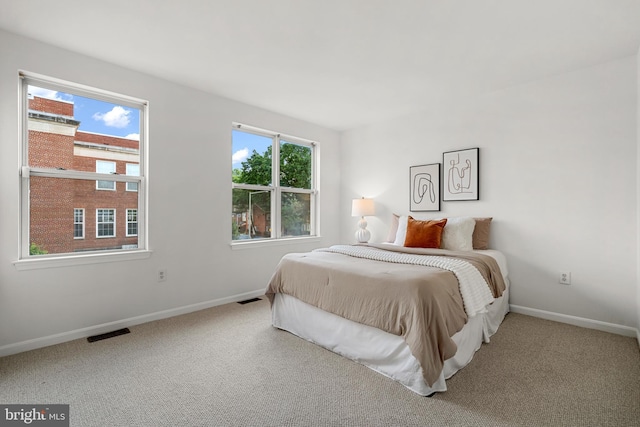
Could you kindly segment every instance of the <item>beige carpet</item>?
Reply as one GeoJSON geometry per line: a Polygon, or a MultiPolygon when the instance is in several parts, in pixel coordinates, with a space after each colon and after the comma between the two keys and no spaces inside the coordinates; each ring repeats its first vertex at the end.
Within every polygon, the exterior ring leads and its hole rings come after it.
{"type": "Polygon", "coordinates": [[[449,390],[429,398],[421,397],[369,369],[270,326],[270,310],[265,300],[244,305],[230,304],[182,316],[132,327],[129,334],[93,343],[79,340],[0,359],[0,403],[70,404],[71,426],[462,426],[640,426],[640,352],[634,339],[510,313],[490,344],[482,346],[471,364],[448,381],[449,390]]]}

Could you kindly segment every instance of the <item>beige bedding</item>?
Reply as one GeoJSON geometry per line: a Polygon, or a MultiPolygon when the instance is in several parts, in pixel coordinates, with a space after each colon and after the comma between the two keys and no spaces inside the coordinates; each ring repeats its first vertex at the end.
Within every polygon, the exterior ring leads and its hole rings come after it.
{"type": "MultiPolygon", "coordinates": [[[[421,365],[425,381],[431,386],[439,376],[445,360],[453,356],[457,348],[451,337],[463,327],[467,319],[456,277],[453,273],[439,268],[377,261],[329,252],[311,252],[284,255],[267,288],[266,295],[272,303],[275,293],[284,293],[326,311],[362,324],[369,325],[404,338],[412,352],[421,365]]],[[[458,252],[396,247],[388,245],[370,245],[381,249],[423,254],[462,257],[476,266],[487,282],[495,297],[500,296],[506,287],[494,258],[470,252],[458,252]]]]}

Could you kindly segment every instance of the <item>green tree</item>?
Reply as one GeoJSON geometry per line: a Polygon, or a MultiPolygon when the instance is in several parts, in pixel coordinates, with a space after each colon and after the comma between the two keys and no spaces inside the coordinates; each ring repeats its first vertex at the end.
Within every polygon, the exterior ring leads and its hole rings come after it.
{"type": "MultiPolygon", "coordinates": [[[[280,147],[280,185],[286,187],[310,189],[312,177],[311,169],[312,163],[311,148],[305,146],[283,142],[280,147]]],[[[255,150],[241,165],[241,169],[234,169],[232,173],[232,179],[234,183],[251,184],[269,186],[272,182],[272,147],[270,146],[263,154],[259,153],[255,150]]],[[[305,219],[307,214],[304,204],[294,195],[283,195],[281,217],[283,227],[286,233],[298,234],[300,230],[295,231],[305,219]]],[[[249,212],[248,199],[248,190],[233,190],[233,204],[234,212],[249,212]]],[[[266,212],[270,210],[268,197],[252,197],[252,204],[257,205],[266,212]]]]}
{"type": "Polygon", "coordinates": [[[285,143],[281,145],[280,160],[280,185],[288,187],[310,189],[311,187],[311,148],[289,143],[285,143]]]}
{"type": "Polygon", "coordinates": [[[41,255],[46,254],[49,252],[45,250],[42,247],[33,242],[30,245],[30,255],[41,255]]]}
{"type": "Polygon", "coordinates": [[[260,154],[254,149],[251,156],[241,163],[242,167],[239,173],[239,182],[245,184],[268,185],[271,183],[272,167],[272,147],[270,146],[264,153],[260,154]]]}
{"type": "MultiPolygon", "coordinates": [[[[309,147],[288,143],[281,144],[280,159],[280,185],[288,187],[310,189],[311,185],[311,150],[309,147]]],[[[234,169],[232,177],[233,182],[238,183],[262,185],[269,185],[272,181],[272,147],[270,146],[265,152],[261,154],[254,150],[251,155],[241,164],[241,169],[234,169]]]]}
{"type": "Polygon", "coordinates": [[[307,211],[304,204],[298,198],[296,194],[290,193],[286,193],[282,195],[283,199],[281,214],[282,216],[282,226],[284,235],[300,235],[302,231],[301,227],[306,217],[307,211]]]}

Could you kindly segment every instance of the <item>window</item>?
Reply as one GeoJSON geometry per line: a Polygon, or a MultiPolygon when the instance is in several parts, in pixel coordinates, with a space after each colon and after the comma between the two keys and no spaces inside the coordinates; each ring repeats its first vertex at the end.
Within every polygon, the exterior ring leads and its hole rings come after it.
{"type": "Polygon", "coordinates": [[[240,124],[233,124],[232,136],[232,237],[233,241],[267,239],[278,239],[317,235],[316,212],[317,207],[316,166],[317,147],[315,142],[292,136],[288,136],[240,124]]]}
{"type": "MultiPolygon", "coordinates": [[[[139,176],[139,164],[135,164],[127,163],[126,166],[126,175],[133,176],[139,176]]],[[[137,182],[127,182],[126,185],[126,190],[129,191],[138,191],[138,187],[137,182]]]]}
{"type": "Polygon", "coordinates": [[[146,183],[145,179],[147,143],[146,136],[147,102],[134,98],[30,73],[21,72],[21,124],[22,134],[20,159],[21,193],[21,227],[20,256],[16,268],[37,268],[50,265],[54,262],[78,263],[97,262],[119,259],[148,257],[146,226],[146,183]],[[118,231],[116,220],[119,211],[127,214],[126,220],[118,231]],[[83,257],[86,253],[105,255],[104,257],[83,257]],[[38,263],[20,261],[38,258],[38,263]],[[73,223],[69,218],[73,211],[73,223]]]}
{"type": "MultiPolygon", "coordinates": [[[[103,174],[116,174],[116,163],[109,161],[96,160],[96,173],[103,174]]],[[[98,180],[96,184],[96,188],[102,190],[115,190],[116,188],[115,181],[102,181],[98,180]]]]}
{"type": "Polygon", "coordinates": [[[84,233],[85,229],[84,224],[84,209],[80,208],[80,209],[76,208],[74,211],[74,239],[84,239],[84,233]]]}
{"type": "Polygon", "coordinates": [[[137,209],[127,209],[127,228],[126,235],[129,236],[137,236],[138,231],[137,216],[137,209]]]}
{"type": "Polygon", "coordinates": [[[96,230],[97,232],[96,237],[100,238],[109,237],[115,237],[115,209],[96,209],[96,230]]]}

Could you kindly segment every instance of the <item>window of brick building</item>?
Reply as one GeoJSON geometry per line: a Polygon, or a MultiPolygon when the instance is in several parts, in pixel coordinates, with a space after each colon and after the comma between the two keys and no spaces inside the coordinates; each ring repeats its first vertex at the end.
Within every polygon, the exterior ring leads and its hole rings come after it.
{"type": "Polygon", "coordinates": [[[127,214],[127,236],[135,236],[139,233],[138,232],[137,209],[127,209],[126,216],[127,214]]]}
{"type": "MultiPolygon", "coordinates": [[[[126,174],[129,175],[135,176],[139,176],[139,164],[126,163],[126,174]]],[[[136,182],[127,182],[126,185],[126,190],[129,191],[138,191],[138,187],[136,182]]]]}
{"type": "Polygon", "coordinates": [[[286,239],[317,236],[316,218],[317,204],[316,170],[317,144],[312,141],[235,123],[232,130],[232,240],[238,243],[242,242],[286,239]]]}
{"type": "MultiPolygon", "coordinates": [[[[116,174],[116,162],[99,160],[96,160],[96,173],[103,174],[116,174]]],[[[110,181],[98,180],[96,186],[96,188],[100,190],[115,190],[116,188],[115,181],[110,181]]]]}
{"type": "Polygon", "coordinates": [[[101,238],[110,237],[116,237],[115,216],[115,209],[96,209],[96,223],[97,237],[101,238]]]}
{"type": "Polygon", "coordinates": [[[146,214],[146,102],[135,98],[29,73],[21,72],[22,83],[21,197],[21,249],[17,267],[36,264],[21,263],[22,260],[71,260],[70,262],[102,262],[96,259],[109,260],[147,257],[146,214]],[[96,253],[106,257],[95,257],[96,253]]]}
{"type": "Polygon", "coordinates": [[[74,239],[80,239],[84,238],[85,227],[84,224],[84,209],[80,208],[74,208],[74,239]]]}

